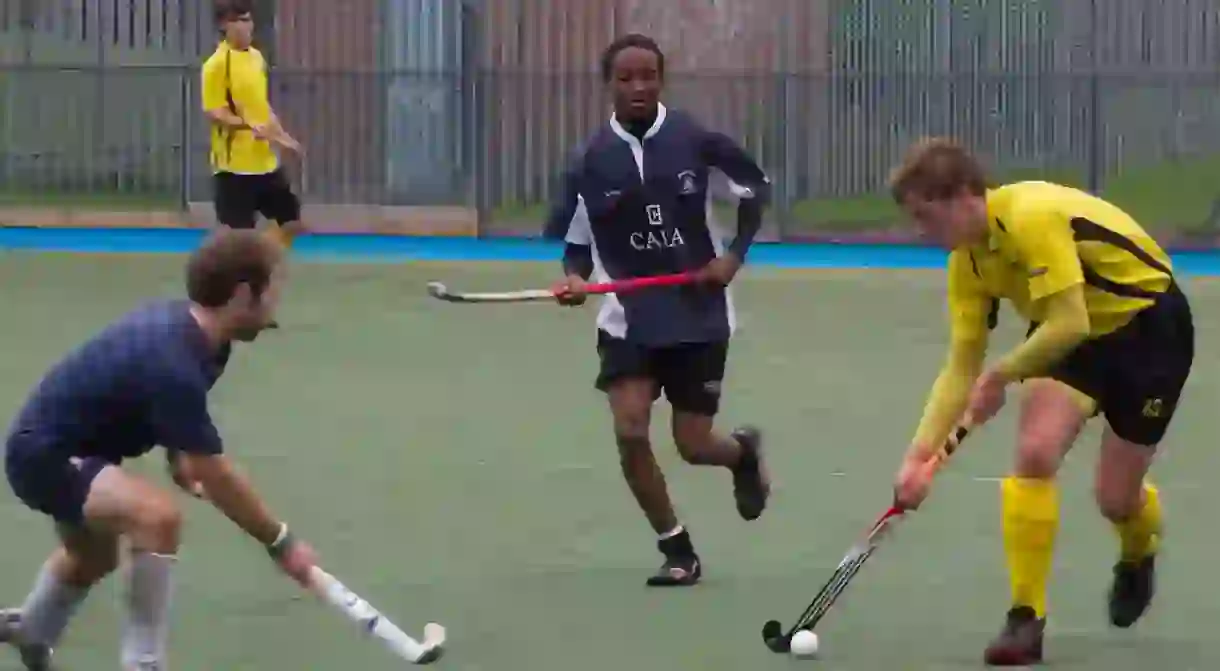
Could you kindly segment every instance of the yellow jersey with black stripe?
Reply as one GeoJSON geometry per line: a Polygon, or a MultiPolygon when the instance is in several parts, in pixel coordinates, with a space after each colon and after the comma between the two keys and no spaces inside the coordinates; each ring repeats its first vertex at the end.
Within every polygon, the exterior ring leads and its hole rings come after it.
{"type": "Polygon", "coordinates": [[[1082,283],[1090,324],[1090,338],[1100,337],[1123,326],[1173,284],[1170,257],[1136,221],[1117,206],[1081,190],[1048,182],[1030,181],[1011,184],[986,192],[989,231],[988,243],[956,249],[950,254],[948,276],[949,308],[954,339],[979,340],[995,325],[1000,298],[1009,300],[1017,313],[1032,322],[1044,321],[1044,298],[1082,283]]]}
{"type": "MultiPolygon", "coordinates": [[[[261,53],[253,47],[244,50],[234,49],[223,40],[202,66],[202,106],[205,111],[226,108],[253,126],[268,123],[272,117],[268,94],[267,64],[261,53]]],[[[278,168],[278,158],[268,142],[258,138],[248,129],[237,129],[215,124],[211,132],[211,164],[214,172],[227,172],[239,174],[265,174],[273,172],[278,168]]]]}

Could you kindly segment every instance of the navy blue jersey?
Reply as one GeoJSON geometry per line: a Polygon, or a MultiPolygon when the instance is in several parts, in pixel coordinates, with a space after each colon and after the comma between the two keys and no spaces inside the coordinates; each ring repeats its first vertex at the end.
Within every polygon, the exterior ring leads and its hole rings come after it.
{"type": "MultiPolygon", "coordinates": [[[[724,252],[724,233],[717,227],[710,212],[713,170],[726,175],[731,194],[739,199],[765,199],[770,181],[743,149],[725,135],[706,130],[690,116],[661,106],[654,124],[638,139],[613,118],[587,141],[568,168],[560,194],[547,225],[546,236],[591,248],[595,281],[661,275],[699,269],[724,252]]],[[[680,287],[652,289],[629,295],[605,297],[598,318],[598,327],[612,337],[655,346],[728,340],[735,327],[734,309],[729,289],[680,287]]]]}
{"type": "Polygon", "coordinates": [[[60,361],[41,380],[13,422],[10,436],[20,435],[23,449],[52,450],[68,456],[101,458],[113,463],[145,454],[157,445],[184,452],[210,454],[222,453],[222,443],[207,406],[207,394],[222,373],[231,349],[227,344],[218,353],[208,342],[185,301],[156,301],[139,308],[116,321],[60,361]]]}

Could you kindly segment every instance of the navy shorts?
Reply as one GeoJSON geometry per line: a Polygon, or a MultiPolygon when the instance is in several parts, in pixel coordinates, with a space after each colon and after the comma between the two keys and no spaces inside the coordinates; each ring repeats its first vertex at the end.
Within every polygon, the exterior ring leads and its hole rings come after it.
{"type": "Polygon", "coordinates": [[[24,504],[53,518],[57,523],[78,526],[84,522],[84,506],[94,479],[106,467],[113,464],[104,459],[93,457],[71,457],[54,448],[39,443],[30,432],[18,432],[8,439],[5,452],[5,470],[11,489],[24,504]]]}

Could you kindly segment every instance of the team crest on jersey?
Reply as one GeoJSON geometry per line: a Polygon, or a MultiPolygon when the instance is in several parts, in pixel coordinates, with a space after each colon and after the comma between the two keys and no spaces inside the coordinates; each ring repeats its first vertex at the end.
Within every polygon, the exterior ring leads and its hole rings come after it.
{"type": "Polygon", "coordinates": [[[660,205],[653,204],[646,205],[646,211],[649,223],[654,226],[660,226],[664,224],[660,205]]]}
{"type": "Polygon", "coordinates": [[[697,187],[695,181],[695,175],[694,171],[688,170],[684,170],[678,174],[680,186],[680,195],[692,195],[697,193],[697,187]]]}

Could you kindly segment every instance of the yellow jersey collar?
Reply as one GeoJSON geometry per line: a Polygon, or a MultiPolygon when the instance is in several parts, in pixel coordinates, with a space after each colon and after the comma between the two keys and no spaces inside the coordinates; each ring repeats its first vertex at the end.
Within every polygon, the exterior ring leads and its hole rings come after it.
{"type": "Polygon", "coordinates": [[[246,49],[239,49],[232,46],[227,40],[222,38],[219,42],[218,49],[219,50],[238,53],[248,53],[251,47],[247,47],[246,49]]]}

